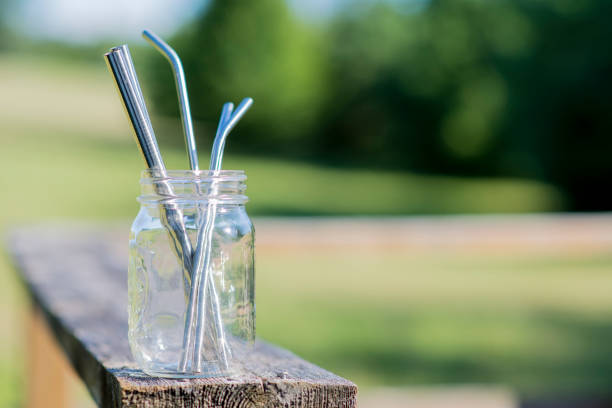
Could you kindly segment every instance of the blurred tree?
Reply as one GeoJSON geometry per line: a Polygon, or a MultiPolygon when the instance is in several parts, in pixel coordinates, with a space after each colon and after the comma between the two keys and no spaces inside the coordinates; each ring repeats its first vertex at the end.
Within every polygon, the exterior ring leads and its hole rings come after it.
{"type": "Polygon", "coordinates": [[[612,2],[605,0],[593,0],[581,2],[554,0],[531,2],[523,0],[520,9],[531,19],[534,35],[533,47],[528,55],[512,64],[504,66],[504,73],[512,84],[511,111],[502,133],[505,138],[500,161],[504,166],[501,171],[541,177],[563,187],[568,193],[572,210],[612,210],[612,193],[605,188],[612,176],[612,137],[611,98],[612,84],[608,77],[612,72],[612,55],[607,44],[612,35],[612,26],[608,23],[612,17],[612,2]]]}
{"type": "Polygon", "coordinates": [[[11,0],[0,0],[0,50],[4,49],[8,46],[9,32],[6,19],[12,2],[11,0]]]}
{"type": "MultiPolygon", "coordinates": [[[[234,143],[281,151],[291,147],[296,140],[302,140],[311,133],[325,88],[324,77],[322,73],[323,54],[319,48],[320,44],[311,31],[297,21],[283,0],[261,0],[253,3],[235,0],[212,1],[203,17],[179,36],[174,43],[183,60],[190,87],[190,94],[195,118],[216,123],[223,103],[230,100],[236,104],[246,96],[253,97],[256,103],[240,125],[240,131],[233,137],[234,143]]],[[[177,113],[177,106],[167,64],[158,57],[154,66],[158,80],[153,83],[157,109],[166,113],[177,113]],[[161,75],[165,75],[169,80],[160,82],[161,75]]]]}
{"type": "Polygon", "coordinates": [[[423,171],[470,175],[500,175],[536,178],[555,183],[568,193],[570,210],[612,210],[612,194],[601,189],[612,176],[612,139],[611,100],[608,96],[611,84],[607,77],[612,68],[612,55],[605,51],[612,28],[607,22],[612,15],[612,2],[597,0],[578,2],[562,0],[504,0],[493,2],[481,0],[431,0],[420,13],[408,12],[396,3],[377,3],[372,7],[349,11],[334,21],[329,32],[332,70],[329,111],[318,139],[319,153],[358,157],[371,164],[388,165],[423,171]]]}
{"type": "Polygon", "coordinates": [[[330,130],[321,133],[343,136],[321,139],[326,149],[339,153],[348,148],[360,156],[374,153],[380,163],[427,171],[458,172],[470,174],[491,173],[491,156],[507,105],[507,85],[495,61],[501,58],[513,59],[522,56],[529,44],[529,27],[513,5],[502,2],[484,7],[482,2],[471,0],[457,1],[432,1],[422,13],[405,13],[394,5],[380,3],[362,12],[347,14],[333,24],[330,35],[334,44],[343,44],[332,49],[334,95],[341,98],[334,115],[329,118],[330,130]]]}
{"type": "MultiPolygon", "coordinates": [[[[367,6],[353,5],[324,26],[311,28],[296,20],[281,0],[249,2],[215,0],[200,20],[177,38],[177,46],[184,58],[196,117],[216,122],[222,102],[252,95],[257,103],[235,136],[235,144],[276,154],[308,155],[312,158],[348,163],[464,175],[492,175],[530,177],[554,183],[567,191],[571,210],[612,210],[612,194],[604,187],[612,177],[612,148],[611,89],[612,54],[608,52],[608,39],[612,37],[612,2],[605,0],[574,1],[570,0],[423,0],[420,8],[414,9],[415,1],[372,2],[367,6]]],[[[156,82],[157,107],[164,113],[177,113],[171,79],[156,82]]],[[[157,57],[155,69],[170,77],[166,63],[157,57]]]]}
{"type": "MultiPolygon", "coordinates": [[[[441,119],[440,99],[426,92],[422,93],[408,92],[404,83],[407,79],[405,63],[413,70],[422,70],[414,64],[420,64],[423,60],[409,61],[418,55],[423,41],[423,22],[418,16],[404,15],[389,4],[380,3],[372,8],[355,10],[339,17],[331,26],[327,35],[330,40],[330,93],[321,123],[322,129],[315,135],[317,152],[338,160],[366,160],[371,164],[382,164],[414,169],[426,168],[436,148],[435,136],[437,124],[441,119]]],[[[419,79],[418,83],[435,86],[435,72],[427,71],[431,76],[419,79]]]]}

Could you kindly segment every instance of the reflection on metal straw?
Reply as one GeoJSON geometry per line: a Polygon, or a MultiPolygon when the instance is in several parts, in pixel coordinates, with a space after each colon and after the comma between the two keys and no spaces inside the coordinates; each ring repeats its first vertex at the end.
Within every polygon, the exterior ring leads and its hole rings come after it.
{"type": "Polygon", "coordinates": [[[186,83],[183,67],[180,59],[174,49],[170,46],[154,33],[148,30],[144,30],[142,34],[144,38],[148,41],[161,53],[162,53],[171,64],[174,74],[178,95],[183,127],[191,170],[199,170],[197,151],[194,134],[186,83]]]}
{"type": "MultiPolygon", "coordinates": [[[[234,108],[234,104],[231,102],[226,102],[223,106],[215,136],[215,141],[223,132],[224,128],[231,118],[234,108]]],[[[213,147],[211,153],[211,160],[215,155],[214,153],[216,144],[213,140],[213,147]]],[[[212,161],[208,167],[212,169],[214,167],[212,161]]]]}
{"type": "Polygon", "coordinates": [[[138,145],[148,168],[166,169],[157,144],[146,107],[142,102],[142,98],[139,86],[134,76],[134,69],[130,59],[126,52],[128,46],[124,45],[123,46],[114,48],[109,52],[105,54],[105,59],[111,72],[113,75],[125,109],[133,128],[138,145]]]}
{"type": "MultiPolygon", "coordinates": [[[[127,45],[111,49],[104,57],[114,79],[128,117],[132,125],[137,143],[148,168],[157,170],[154,177],[159,177],[163,180],[156,184],[156,188],[159,194],[169,197],[174,196],[171,185],[166,181],[165,166],[160,152],[157,143],[132,62],[127,45]]],[[[164,206],[162,214],[162,219],[171,238],[174,252],[183,268],[185,283],[189,287],[191,280],[191,258],[192,248],[183,221],[182,213],[175,204],[170,203],[164,206]]]]}
{"type": "Polygon", "coordinates": [[[151,133],[153,133],[153,130],[150,118],[147,112],[143,94],[138,81],[137,76],[129,48],[126,44],[119,46],[113,49],[121,50],[122,56],[126,64],[131,82],[133,86],[135,92],[138,98],[139,104],[142,108],[144,113],[144,118],[147,122],[147,126],[151,133]]]}

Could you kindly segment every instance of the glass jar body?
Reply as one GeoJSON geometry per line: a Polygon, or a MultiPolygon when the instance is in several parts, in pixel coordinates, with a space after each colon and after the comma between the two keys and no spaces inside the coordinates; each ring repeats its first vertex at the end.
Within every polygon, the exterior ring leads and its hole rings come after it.
{"type": "Polygon", "coordinates": [[[225,190],[214,186],[224,184],[213,176],[203,182],[201,174],[191,185],[183,179],[175,184],[166,176],[163,189],[157,187],[155,177],[151,177],[143,183],[140,210],[131,227],[128,281],[129,311],[129,343],[134,358],[143,371],[151,375],[173,377],[203,377],[233,374],[236,360],[253,341],[255,334],[254,271],[254,228],[244,208],[243,181],[226,183],[225,190]],[[188,248],[178,248],[176,235],[182,232],[186,238],[183,244],[188,248]],[[202,258],[197,262],[198,250],[202,258]]]}

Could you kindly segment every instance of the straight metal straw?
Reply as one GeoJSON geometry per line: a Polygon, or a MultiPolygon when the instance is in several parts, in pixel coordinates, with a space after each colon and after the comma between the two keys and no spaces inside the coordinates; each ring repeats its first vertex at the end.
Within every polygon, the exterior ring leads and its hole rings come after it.
{"type": "MultiPolygon", "coordinates": [[[[146,108],[146,104],[142,92],[135,69],[129,48],[126,44],[114,48],[120,50],[121,50],[122,57],[125,61],[127,67],[129,71],[129,78],[133,86],[135,92],[138,98],[139,104],[142,108],[145,113],[144,118],[147,122],[147,128],[150,129],[150,132],[153,132],[153,128],[146,108]]],[[[157,154],[159,155],[161,160],[161,155],[159,152],[159,148],[157,154]]]]}
{"type": "Polygon", "coordinates": [[[195,171],[199,169],[197,152],[193,128],[186,82],[182,63],[175,50],[171,47],[162,39],[154,33],[148,30],[144,30],[142,34],[144,38],[152,44],[171,64],[173,71],[178,95],[183,127],[190,164],[191,169],[195,171]]]}
{"type": "Polygon", "coordinates": [[[109,69],[114,77],[124,107],[133,128],[135,137],[146,164],[148,168],[165,169],[164,163],[155,138],[154,133],[146,107],[143,102],[140,90],[137,81],[134,77],[134,71],[131,59],[127,53],[127,45],[113,48],[104,55],[109,69]]]}
{"type": "MultiPolygon", "coordinates": [[[[166,174],[165,167],[154,133],[129,52],[127,45],[113,48],[104,56],[110,71],[113,76],[127,115],[131,123],[138,146],[148,168],[157,170],[162,180],[155,185],[159,194],[169,197],[174,196],[172,187],[166,180],[166,174]]],[[[182,267],[186,287],[190,287],[192,264],[191,259],[192,249],[184,224],[182,213],[174,203],[165,204],[162,213],[162,220],[170,236],[175,254],[182,267]]]]}
{"type": "MultiPolygon", "coordinates": [[[[194,361],[195,371],[200,371],[202,366],[202,353],[205,324],[205,314],[206,296],[209,286],[214,287],[211,274],[210,263],[212,244],[212,233],[215,220],[217,203],[213,200],[208,206],[206,222],[205,226],[199,230],[197,245],[193,261],[194,272],[192,288],[196,287],[198,292],[197,299],[197,313],[196,334],[194,353],[194,361]],[[202,274],[205,274],[203,287],[202,284],[202,274]]],[[[226,139],[231,131],[253,103],[252,98],[245,98],[240,104],[235,111],[231,112],[232,104],[224,105],[211,156],[210,169],[216,176],[221,169],[222,157],[226,139]]],[[[231,351],[227,342],[221,319],[221,313],[217,291],[210,291],[212,296],[211,302],[213,309],[213,315],[218,321],[215,325],[221,350],[221,362],[224,368],[228,368],[231,351]]],[[[213,179],[208,196],[216,194],[216,187],[213,179]]]]}

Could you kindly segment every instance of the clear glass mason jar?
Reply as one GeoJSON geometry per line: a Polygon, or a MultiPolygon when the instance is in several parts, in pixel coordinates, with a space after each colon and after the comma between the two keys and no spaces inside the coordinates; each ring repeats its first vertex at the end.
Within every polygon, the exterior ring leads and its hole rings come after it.
{"type": "Polygon", "coordinates": [[[170,377],[203,377],[233,374],[236,370],[236,360],[243,356],[254,339],[255,330],[254,275],[254,229],[245,209],[247,198],[244,194],[246,188],[244,172],[234,170],[202,171],[144,170],[141,177],[140,210],[131,227],[128,281],[129,311],[129,342],[132,353],[140,368],[150,375],[170,377]]]}

